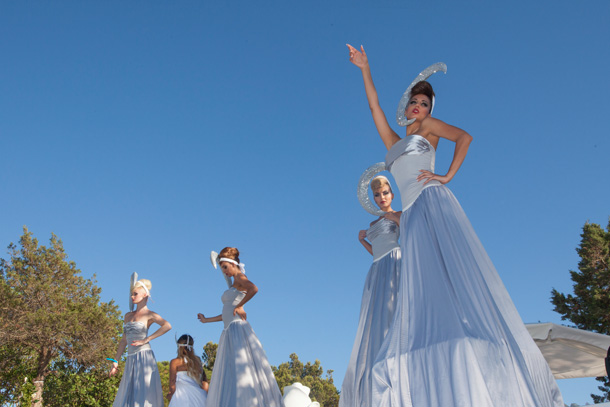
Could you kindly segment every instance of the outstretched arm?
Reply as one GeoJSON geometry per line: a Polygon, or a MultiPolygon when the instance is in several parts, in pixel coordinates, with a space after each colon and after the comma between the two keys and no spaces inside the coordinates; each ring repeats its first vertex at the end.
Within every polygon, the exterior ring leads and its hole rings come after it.
{"type": "Polygon", "coordinates": [[[360,51],[348,44],[346,44],[349,49],[350,61],[355,65],[361,69],[363,77],[366,94],[370,109],[378,132],[385,146],[389,150],[401,138],[392,129],[389,125],[386,117],[380,106],[376,89],[374,85],[367,56],[362,45],[360,51]]]}
{"type": "Polygon", "coordinates": [[[447,174],[443,176],[432,173],[423,169],[417,180],[420,181],[425,180],[424,185],[434,179],[439,181],[443,184],[448,183],[455,175],[463,163],[468,151],[469,146],[473,138],[470,134],[461,129],[443,122],[443,121],[429,117],[425,122],[426,131],[430,133],[432,136],[444,138],[454,142],[455,146],[454,155],[447,174]]]}
{"type": "Polygon", "coordinates": [[[218,315],[214,317],[205,317],[205,315],[200,313],[198,313],[197,317],[201,323],[218,322],[222,321],[222,315],[218,315]]]}

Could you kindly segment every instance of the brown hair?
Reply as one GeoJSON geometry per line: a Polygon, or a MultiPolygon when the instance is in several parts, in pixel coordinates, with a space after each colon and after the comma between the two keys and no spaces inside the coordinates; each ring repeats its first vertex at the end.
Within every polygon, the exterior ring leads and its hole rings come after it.
{"type": "Polygon", "coordinates": [[[195,355],[193,347],[194,339],[189,334],[184,334],[178,339],[177,344],[188,345],[186,346],[178,346],[177,357],[183,360],[187,366],[187,374],[195,380],[200,386],[202,380],[207,381],[207,378],[203,369],[201,361],[198,356],[195,355]]]}
{"type": "Polygon", "coordinates": [[[424,95],[428,97],[430,101],[432,104],[435,94],[432,87],[430,83],[426,81],[421,81],[416,84],[415,84],[411,90],[410,94],[410,98],[416,95],[420,94],[424,95]]]}
{"type": "Polygon", "coordinates": [[[219,259],[223,257],[228,258],[234,260],[238,263],[240,263],[239,256],[239,251],[237,248],[231,247],[224,247],[220,252],[218,256],[219,259]]]}

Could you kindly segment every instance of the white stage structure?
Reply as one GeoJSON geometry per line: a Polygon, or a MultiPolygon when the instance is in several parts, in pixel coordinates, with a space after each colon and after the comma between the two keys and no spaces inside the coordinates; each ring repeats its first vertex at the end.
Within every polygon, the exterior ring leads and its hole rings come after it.
{"type": "Polygon", "coordinates": [[[555,379],[562,379],[607,376],[605,361],[610,345],[610,336],[579,329],[567,327],[550,323],[541,323],[537,324],[526,324],[527,329],[537,344],[550,367],[555,379]]]}

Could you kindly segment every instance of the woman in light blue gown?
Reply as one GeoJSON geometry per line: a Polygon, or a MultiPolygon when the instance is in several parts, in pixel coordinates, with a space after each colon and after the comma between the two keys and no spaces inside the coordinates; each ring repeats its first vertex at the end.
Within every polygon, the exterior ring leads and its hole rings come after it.
{"type": "Polygon", "coordinates": [[[547,364],[525,327],[502,282],[457,200],[445,185],[454,177],[464,160],[472,137],[464,131],[430,116],[435,96],[429,83],[421,81],[412,88],[405,113],[406,118],[414,121],[406,127],[406,137],[402,139],[391,129],[380,106],[364,48],[358,50],[348,45],[351,62],[361,69],[368,101],[377,129],[387,150],[386,165],[394,177],[400,191],[403,211],[400,222],[401,250],[403,259],[397,311],[373,369],[373,405],[395,406],[526,407],[563,407],[563,400],[547,364]],[[434,174],[435,150],[441,137],[455,142],[455,153],[446,175],[434,174]]]}
{"type": "Polygon", "coordinates": [[[230,286],[221,297],[223,304],[222,314],[214,317],[206,317],[202,314],[198,314],[198,319],[203,323],[223,321],[224,328],[219,341],[207,399],[207,407],[250,406],[283,407],[282,396],[262,346],[250,325],[246,320],[246,314],[243,307],[259,290],[246,276],[243,264],[239,260],[239,252],[236,248],[226,247],[213,260],[214,265],[218,264],[230,286]]]}
{"type": "Polygon", "coordinates": [[[166,399],[170,400],[169,407],[205,407],[206,403],[208,386],[207,379],[200,360],[193,350],[194,341],[193,337],[187,334],[182,334],[177,341],[177,357],[170,361],[169,372],[169,392],[166,399]]]}
{"type": "Polygon", "coordinates": [[[398,243],[400,212],[392,211],[391,204],[394,196],[388,179],[382,175],[371,180],[370,186],[376,203],[386,214],[370,224],[370,229],[359,231],[359,240],[364,247],[373,257],[373,262],[367,275],[363,292],[358,327],[349,363],[342,386],[339,407],[358,406],[370,406],[372,402],[372,369],[387,333],[392,323],[397,303],[397,294],[400,278],[400,265],[401,255],[398,243]]]}
{"type": "Polygon", "coordinates": [[[149,344],[151,340],[163,335],[171,329],[171,325],[158,314],[147,308],[147,303],[152,286],[150,281],[146,279],[136,280],[131,289],[131,301],[136,307],[135,311],[127,312],[124,319],[124,334],[119,344],[110,374],[112,376],[118,372],[118,362],[127,346],[128,352],[123,373],[117,394],[113,403],[113,407],[163,407],[164,403],[159,372],[154,354],[149,344]],[[161,325],[159,329],[149,336],[148,329],[154,323],[161,325]]]}

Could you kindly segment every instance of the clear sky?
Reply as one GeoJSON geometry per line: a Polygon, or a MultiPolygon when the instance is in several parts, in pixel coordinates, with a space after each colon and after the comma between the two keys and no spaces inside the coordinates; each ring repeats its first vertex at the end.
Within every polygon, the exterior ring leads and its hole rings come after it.
{"type": "MultiPolygon", "coordinates": [[[[610,2],[548,0],[532,2],[364,0],[308,1],[24,1],[6,0],[0,4],[0,179],[1,191],[0,246],[17,241],[25,224],[44,245],[54,232],[85,276],[96,275],[105,301],[113,299],[127,312],[129,275],[134,271],[153,282],[153,309],[171,322],[175,330],[151,343],[159,360],[170,360],[175,354],[174,333],[191,332],[199,345],[219,339],[222,323],[201,325],[195,314],[219,315],[225,282],[209,263],[209,251],[238,246],[249,277],[259,286],[259,294],[247,305],[248,317],[274,366],[287,360],[293,351],[304,361],[319,359],[340,387],[355,335],[363,283],[372,258],[358,243],[357,233],[373,219],[356,200],[356,183],[364,168],[383,159],[386,151],[376,132],[365,99],[360,71],[348,62],[346,43],[366,47],[382,106],[395,130],[404,135],[394,120],[398,99],[416,75],[428,65],[441,61],[448,65],[448,73],[431,77],[437,96],[434,116],[468,131],[474,139],[463,167],[450,184],[496,266],[525,322],[561,322],[549,301],[551,288],[571,293],[569,271],[577,268],[576,248],[584,222],[607,224],[610,215],[607,160],[610,149],[608,119],[610,84],[609,78],[610,2]]],[[[566,403],[588,403],[598,384],[592,379],[559,381],[566,403]]],[[[437,172],[447,171],[454,149],[450,142],[441,141],[437,158],[437,172]]]]}

